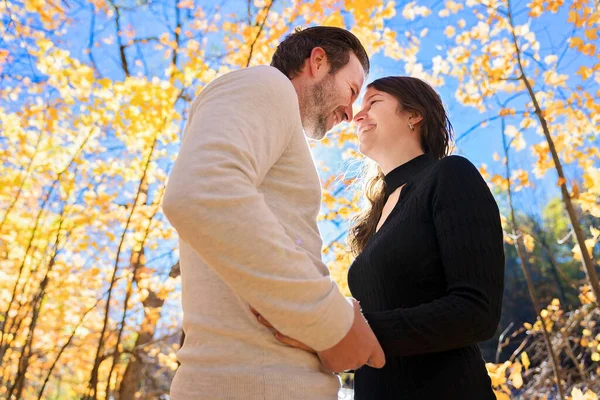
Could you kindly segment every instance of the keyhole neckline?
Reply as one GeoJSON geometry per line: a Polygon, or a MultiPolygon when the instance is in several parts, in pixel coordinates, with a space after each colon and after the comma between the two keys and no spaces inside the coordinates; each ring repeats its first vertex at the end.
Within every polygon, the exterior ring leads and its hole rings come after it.
{"type": "Polygon", "coordinates": [[[424,153],[397,167],[384,176],[386,195],[386,199],[400,187],[406,184],[411,177],[435,161],[433,154],[429,153],[424,153]]]}

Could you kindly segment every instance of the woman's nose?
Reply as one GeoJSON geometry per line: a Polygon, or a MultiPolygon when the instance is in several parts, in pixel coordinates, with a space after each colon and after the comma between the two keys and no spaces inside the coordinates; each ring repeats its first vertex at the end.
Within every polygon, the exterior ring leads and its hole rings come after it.
{"type": "Polygon", "coordinates": [[[366,114],[363,110],[360,110],[354,117],[354,122],[357,123],[364,119],[366,114]]]}

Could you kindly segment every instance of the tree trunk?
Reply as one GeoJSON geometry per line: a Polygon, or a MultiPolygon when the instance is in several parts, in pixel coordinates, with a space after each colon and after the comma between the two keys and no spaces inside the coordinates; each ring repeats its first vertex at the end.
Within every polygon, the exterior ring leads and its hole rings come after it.
{"type": "MultiPolygon", "coordinates": [[[[119,388],[118,400],[134,400],[136,394],[142,386],[144,375],[145,364],[142,356],[144,346],[152,341],[158,320],[153,317],[153,313],[145,311],[140,333],[137,338],[134,347],[133,358],[127,366],[119,388]]],[[[156,310],[162,307],[165,300],[157,297],[155,293],[151,291],[147,298],[143,302],[144,309],[156,310]]],[[[175,263],[171,269],[169,276],[173,278],[179,276],[180,272],[179,263],[175,263]]]]}
{"type": "Polygon", "coordinates": [[[505,127],[504,118],[502,120],[502,138],[506,161],[505,167],[506,167],[507,190],[510,213],[510,223],[513,231],[513,235],[517,238],[515,245],[520,262],[526,281],[530,297],[535,309],[537,319],[541,322],[543,335],[546,346],[550,355],[550,359],[552,363],[560,400],[564,400],[564,390],[562,386],[560,371],[560,365],[557,357],[552,345],[551,339],[544,320],[541,316],[541,306],[535,290],[527,264],[526,259],[527,254],[522,235],[517,224],[514,211],[510,179],[509,146],[506,141],[505,127]]]}

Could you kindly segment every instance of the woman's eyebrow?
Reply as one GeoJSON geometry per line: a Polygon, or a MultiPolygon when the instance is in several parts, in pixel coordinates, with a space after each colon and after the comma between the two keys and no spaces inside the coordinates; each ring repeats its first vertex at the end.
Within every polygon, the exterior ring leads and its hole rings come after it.
{"type": "Polygon", "coordinates": [[[374,93],[370,95],[363,100],[366,101],[367,101],[374,97],[374,96],[381,95],[380,93],[374,93]]]}

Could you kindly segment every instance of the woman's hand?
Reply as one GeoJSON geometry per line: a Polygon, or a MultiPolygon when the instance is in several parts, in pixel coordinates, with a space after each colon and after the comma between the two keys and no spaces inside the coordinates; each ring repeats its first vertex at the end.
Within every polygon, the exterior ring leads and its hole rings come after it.
{"type": "Polygon", "coordinates": [[[257,311],[251,307],[251,311],[256,317],[260,323],[268,328],[273,332],[276,339],[280,342],[289,346],[297,348],[314,354],[318,354],[315,350],[301,342],[289,337],[282,334],[275,328],[261,315],[257,311]]]}

